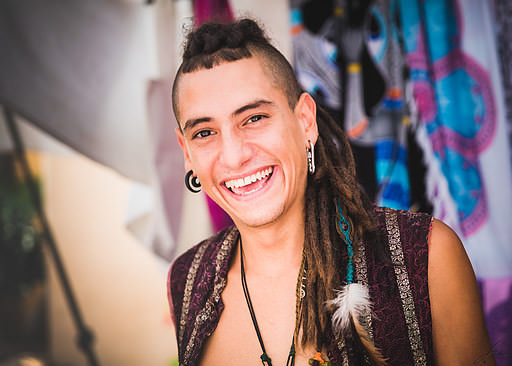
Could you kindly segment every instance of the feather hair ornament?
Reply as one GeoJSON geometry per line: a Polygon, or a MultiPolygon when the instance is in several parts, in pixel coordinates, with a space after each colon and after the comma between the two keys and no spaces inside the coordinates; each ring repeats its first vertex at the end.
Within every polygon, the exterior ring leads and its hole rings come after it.
{"type": "Polygon", "coordinates": [[[367,353],[369,357],[375,365],[387,365],[386,360],[383,356],[380,350],[376,347],[364,326],[361,324],[359,319],[365,314],[371,311],[372,306],[368,289],[367,287],[359,283],[354,282],[353,275],[353,262],[354,250],[352,245],[351,232],[351,223],[343,216],[340,201],[337,199],[337,205],[338,223],[337,227],[339,234],[343,237],[346,244],[348,253],[346,285],[340,290],[336,291],[337,296],[326,303],[332,309],[332,318],[331,320],[334,334],[340,338],[348,335],[352,330],[357,334],[357,339],[367,353]]]}
{"type": "Polygon", "coordinates": [[[338,334],[343,334],[350,329],[350,323],[352,319],[358,320],[367,310],[371,308],[371,304],[368,290],[365,286],[358,283],[346,284],[341,290],[336,290],[337,296],[333,299],[328,301],[327,304],[333,308],[332,320],[333,330],[338,334]]]}

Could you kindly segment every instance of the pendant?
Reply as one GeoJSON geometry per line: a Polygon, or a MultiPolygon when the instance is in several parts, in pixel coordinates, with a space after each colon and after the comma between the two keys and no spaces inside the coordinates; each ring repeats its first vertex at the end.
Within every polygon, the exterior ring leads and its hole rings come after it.
{"type": "Polygon", "coordinates": [[[330,361],[324,361],[321,356],[321,352],[316,352],[314,357],[309,359],[309,365],[316,366],[331,366],[331,365],[330,361]]]}

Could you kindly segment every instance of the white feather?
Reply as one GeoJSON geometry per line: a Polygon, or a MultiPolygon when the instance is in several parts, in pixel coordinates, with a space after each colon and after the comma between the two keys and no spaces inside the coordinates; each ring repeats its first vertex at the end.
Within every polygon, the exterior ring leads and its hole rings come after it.
{"type": "Polygon", "coordinates": [[[358,283],[353,283],[344,286],[342,289],[337,291],[337,296],[332,300],[327,301],[327,304],[334,307],[332,318],[332,323],[333,329],[336,334],[341,334],[347,332],[350,328],[350,319],[352,318],[356,321],[358,321],[360,316],[367,311],[370,311],[372,306],[367,287],[358,283]]]}

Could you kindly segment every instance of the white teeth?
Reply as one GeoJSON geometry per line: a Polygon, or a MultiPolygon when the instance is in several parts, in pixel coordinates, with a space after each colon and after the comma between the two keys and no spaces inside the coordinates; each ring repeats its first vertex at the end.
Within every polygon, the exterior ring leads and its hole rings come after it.
{"type": "Polygon", "coordinates": [[[234,188],[238,188],[249,185],[250,184],[262,179],[268,176],[272,173],[273,169],[274,168],[270,167],[262,171],[258,171],[258,172],[249,176],[243,177],[245,178],[234,179],[226,182],[225,184],[228,189],[234,188]]]}

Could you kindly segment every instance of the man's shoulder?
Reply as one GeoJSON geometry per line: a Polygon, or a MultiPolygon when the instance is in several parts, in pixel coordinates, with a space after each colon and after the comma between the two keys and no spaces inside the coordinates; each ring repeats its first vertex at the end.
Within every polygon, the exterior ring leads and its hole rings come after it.
{"type": "Polygon", "coordinates": [[[373,211],[374,219],[377,226],[377,231],[380,239],[390,244],[399,240],[405,252],[410,252],[415,253],[420,250],[427,250],[432,229],[433,219],[432,215],[427,213],[393,209],[391,208],[374,206],[373,211]]]}
{"type": "Polygon", "coordinates": [[[434,220],[431,214],[422,212],[416,212],[375,205],[372,210],[374,221],[376,225],[376,235],[380,242],[385,243],[390,247],[401,248],[404,254],[411,252],[413,255],[419,251],[427,250],[434,220]]]}
{"type": "Polygon", "coordinates": [[[415,212],[407,210],[394,209],[392,208],[374,205],[372,210],[374,219],[379,226],[386,226],[386,221],[392,219],[392,220],[396,219],[398,225],[402,228],[406,228],[410,226],[415,226],[419,225],[422,226],[426,226],[429,230],[432,222],[432,217],[430,214],[422,212],[415,212]]]}

